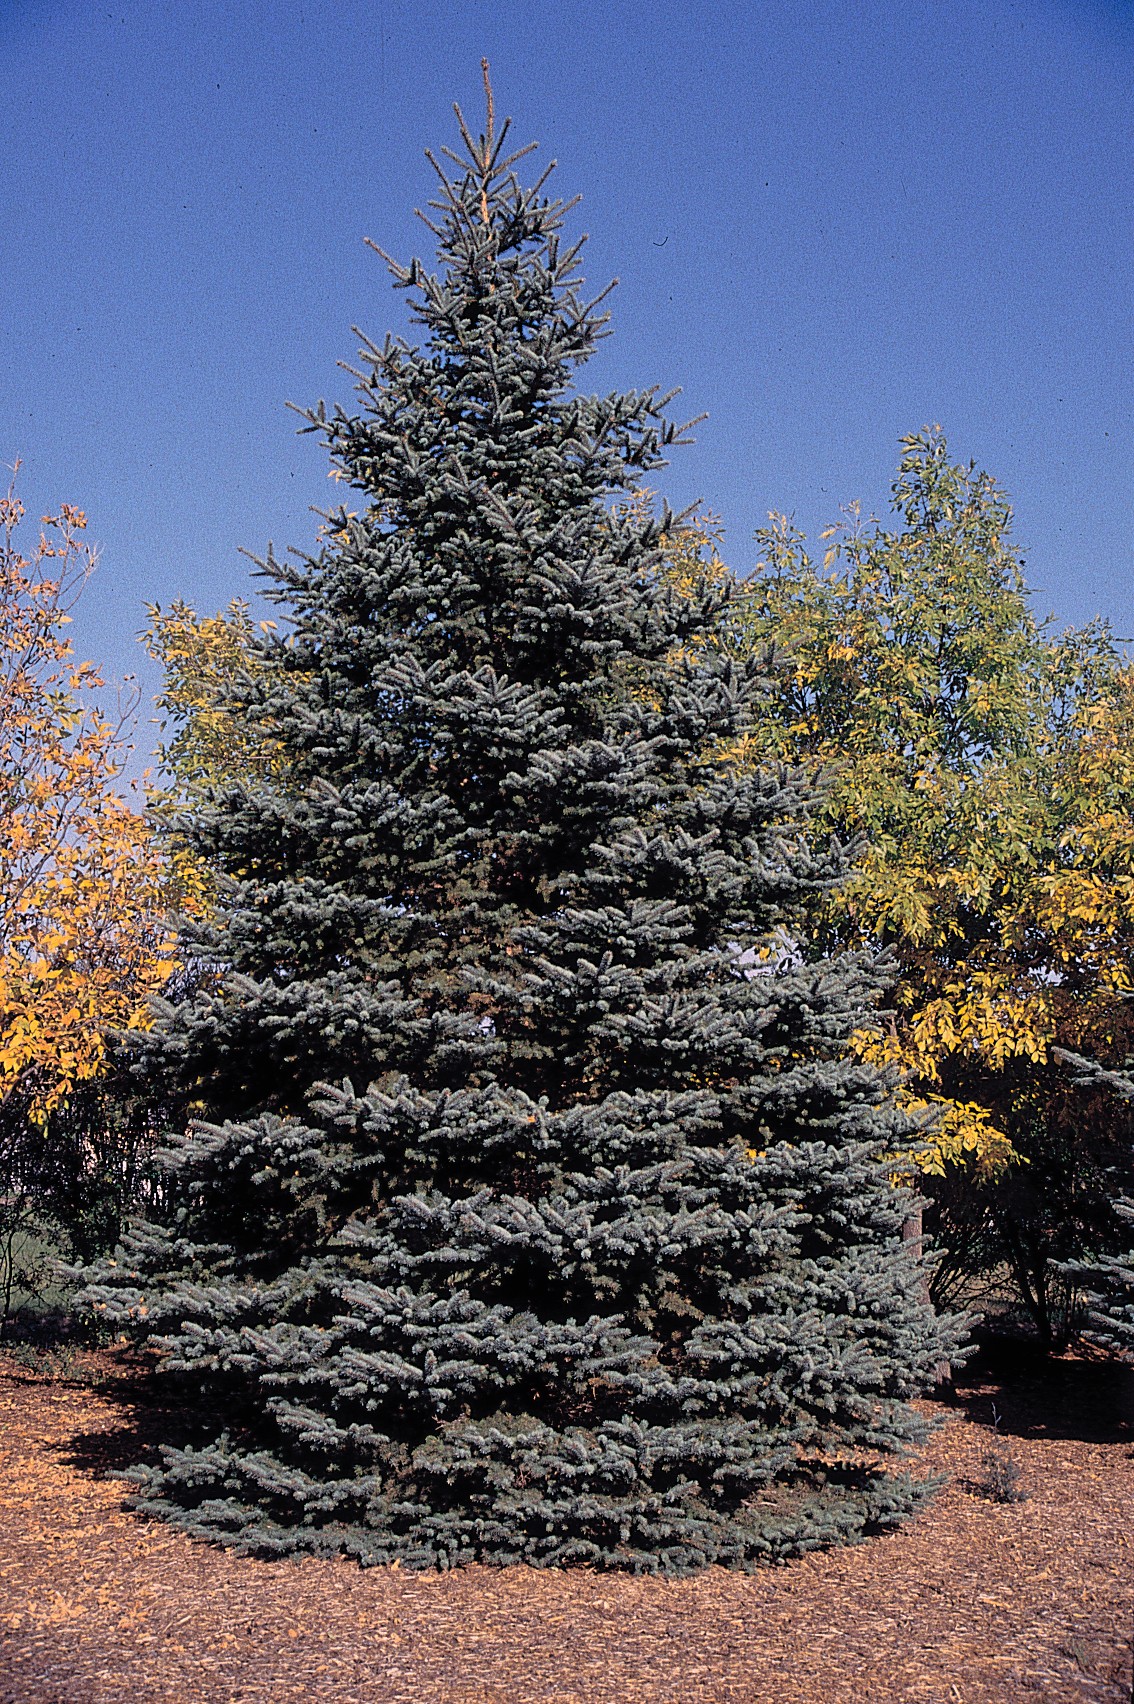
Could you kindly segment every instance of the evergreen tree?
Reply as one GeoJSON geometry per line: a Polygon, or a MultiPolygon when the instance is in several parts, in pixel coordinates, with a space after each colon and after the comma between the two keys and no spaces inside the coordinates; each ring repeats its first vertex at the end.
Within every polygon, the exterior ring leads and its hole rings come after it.
{"type": "Polygon", "coordinates": [[[366,1562],[445,1567],[477,1559],[685,1572],[713,1562],[742,1567],[894,1525],[926,1495],[900,1461],[926,1430],[909,1401],[957,1339],[925,1303],[915,1249],[900,1237],[910,1198],[891,1186],[883,1156],[908,1134],[883,1073],[848,1055],[847,1040],[877,1001],[881,972],[867,955],[758,957],[845,870],[846,852],[809,844],[813,786],[800,771],[737,773],[724,754],[760,711],[761,671],[703,642],[721,612],[719,587],[678,596],[657,571],[664,525],[630,498],[680,436],[655,391],[583,397],[569,387],[607,320],[579,296],[579,244],[560,244],[565,204],[521,183],[489,107],[487,131],[438,169],[438,271],[389,263],[425,337],[365,346],[358,412],[311,415],[361,508],[331,516],[318,555],[263,565],[292,625],[286,641],[267,636],[238,703],[274,757],[191,810],[180,831],[218,877],[218,909],[185,945],[213,981],[163,1013],[138,1067],[204,1115],[168,1152],[169,1221],[138,1225],[89,1293],[115,1320],[129,1319],[228,1419],[224,1434],[135,1470],[136,1507],[261,1554],[344,1551],[366,1562]]]}
{"type": "MultiPolygon", "coordinates": [[[[1119,1352],[1134,1353],[1134,1248],[1131,1244],[1131,1232],[1134,1228],[1134,1199],[1117,1193],[1111,1201],[1110,1247],[1088,1259],[1064,1263],[1060,1270],[1065,1279],[1079,1290],[1085,1326],[1084,1335],[1102,1347],[1119,1352]]],[[[1062,1050],[1057,1053],[1062,1062],[1078,1069],[1081,1086],[1106,1088],[1126,1103],[1134,1102],[1134,1074],[1129,1067],[1123,1070],[1106,1069],[1097,1062],[1062,1050]]]]}

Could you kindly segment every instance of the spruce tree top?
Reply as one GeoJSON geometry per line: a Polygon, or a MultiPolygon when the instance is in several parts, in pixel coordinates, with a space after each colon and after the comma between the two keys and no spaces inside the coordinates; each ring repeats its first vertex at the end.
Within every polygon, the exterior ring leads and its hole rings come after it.
{"type": "MultiPolygon", "coordinates": [[[[711,957],[681,978],[690,985],[779,921],[783,904],[838,874],[839,857],[784,868],[763,888],[752,883],[751,797],[779,797],[783,823],[807,810],[782,778],[725,776],[716,754],[745,729],[760,694],[759,663],[726,658],[709,640],[724,593],[707,580],[677,594],[657,571],[669,513],[656,516],[635,495],[685,430],[666,419],[659,391],[570,395],[570,378],[605,333],[607,315],[578,295],[581,241],[560,248],[566,203],[543,193],[552,167],[525,188],[513,168],[532,148],[506,152],[507,122],[495,132],[490,92],[486,132],[474,140],[457,108],[466,157],[444,150],[461,175],[448,175],[432,154],[442,193],[423,217],[438,239],[439,270],[388,260],[396,285],[411,292],[425,344],[364,342],[358,412],[310,410],[308,429],[324,433],[339,477],[366,500],[329,517],[319,555],[261,564],[293,627],[286,642],[264,640],[264,663],[239,705],[286,754],[288,786],[228,789],[181,825],[191,843],[236,880],[223,925],[204,928],[196,947],[232,973],[289,985],[277,1028],[298,1052],[249,1035],[229,1003],[211,1041],[206,1109],[298,1111],[317,1076],[372,1081],[376,1062],[370,1041],[302,1036],[297,979],[330,976],[338,987],[393,973],[422,1023],[448,1026],[433,1082],[465,1080],[471,1047],[509,1073],[500,978],[516,983],[517,956],[540,948],[510,931],[571,906],[630,898],[703,911],[682,954],[711,957]],[[621,874],[627,852],[595,854],[665,822],[621,874]],[[281,935],[277,908],[283,875],[296,886],[281,935]],[[703,837],[704,870],[690,883],[690,848],[703,837]]],[[[421,1036],[408,1012],[381,1050],[386,1069],[420,1061],[421,1036]]],[[[558,1088],[531,1081],[533,1042],[522,1045],[529,1088],[558,1088]]]]}
{"type": "MultiPolygon", "coordinates": [[[[561,249],[563,215],[574,205],[543,193],[554,162],[526,189],[513,169],[536,145],[506,153],[509,120],[495,134],[490,90],[487,129],[475,142],[456,107],[467,158],[442,150],[462,174],[453,181],[428,150],[443,193],[421,217],[437,237],[439,272],[386,258],[397,286],[414,296],[413,320],[427,332],[424,349],[388,337],[381,349],[365,340],[359,387],[362,414],[312,412],[311,427],[324,431],[341,477],[367,496],[365,524],[353,528],[344,513],[334,556],[334,588],[353,669],[411,649],[421,662],[468,670],[506,670],[510,679],[552,687],[583,682],[583,697],[623,649],[659,656],[672,641],[671,621],[652,618],[654,598],[644,594],[642,546],[660,530],[633,513],[619,526],[604,501],[641,485],[682,431],[663,417],[667,398],[652,391],[596,397],[566,395],[576,368],[590,357],[609,317],[596,311],[614,284],[589,303],[580,300],[578,264],[585,238],[561,249]],[[350,618],[388,589],[382,649],[378,656],[350,618]],[[383,543],[374,536],[373,521],[383,522],[383,543]]],[[[278,574],[287,600],[313,612],[321,644],[327,644],[325,603],[311,604],[328,591],[326,562],[321,573],[278,574]]]]}

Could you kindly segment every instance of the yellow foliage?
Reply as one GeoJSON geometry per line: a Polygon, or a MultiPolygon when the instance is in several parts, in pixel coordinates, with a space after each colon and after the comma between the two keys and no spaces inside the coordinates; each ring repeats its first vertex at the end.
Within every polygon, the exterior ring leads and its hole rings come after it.
{"type": "Polygon", "coordinates": [[[95,554],[82,538],[87,523],[81,511],[64,504],[58,515],[45,517],[30,556],[22,554],[16,535],[26,515],[12,485],[0,503],[0,1104],[18,1090],[26,1098],[33,1117],[41,1119],[78,1084],[100,1073],[110,1031],[148,1023],[147,1000],[168,979],[169,940],[157,920],[162,901],[163,868],[145,819],[118,794],[117,783],[125,754],[124,731],[133,705],[108,718],[94,698],[105,686],[93,664],[77,662],[65,633],[75,601],[94,565],[95,554]]]}
{"type": "Polygon", "coordinates": [[[180,599],[167,609],[147,604],[148,626],[141,637],[150,655],[163,666],[164,680],[156,702],[163,715],[160,731],[173,736],[162,746],[160,756],[180,795],[196,787],[220,785],[229,780],[274,773],[277,755],[248,723],[234,714],[227,698],[242,675],[254,675],[257,667],[251,651],[256,636],[274,630],[274,622],[254,622],[247,602],[233,598],[226,611],[202,617],[180,599]]]}
{"type": "Polygon", "coordinates": [[[910,1165],[923,1175],[945,1175],[947,1167],[969,1166],[982,1173],[992,1173],[1003,1169],[1018,1159],[1010,1141],[994,1124],[987,1109],[974,1102],[964,1102],[941,1097],[921,1098],[905,1090],[899,1098],[906,1110],[915,1115],[931,1111],[935,1116],[930,1135],[899,1157],[904,1167],[910,1165]]]}
{"type": "MultiPolygon", "coordinates": [[[[141,637],[151,657],[161,664],[165,676],[155,703],[162,715],[159,725],[164,738],[158,753],[166,784],[150,788],[150,806],[157,816],[169,820],[178,810],[213,789],[231,783],[278,779],[282,768],[281,752],[270,737],[233,709],[231,695],[240,681],[253,679],[263,671],[253,652],[256,638],[275,629],[272,621],[255,622],[246,601],[233,599],[225,612],[200,617],[185,601],[177,600],[167,609],[147,604],[149,624],[141,637]]],[[[171,885],[182,908],[199,909],[210,902],[214,879],[201,861],[173,834],[167,841],[171,885]]]]}
{"type": "MultiPolygon", "coordinates": [[[[784,516],[770,516],[757,572],[738,586],[721,640],[744,650],[772,645],[781,653],[764,719],[718,758],[741,767],[773,760],[814,766],[828,778],[824,819],[839,835],[863,835],[866,844],[849,881],[833,896],[819,926],[833,943],[869,940],[890,947],[900,969],[890,1033],[857,1038],[864,1055],[903,1070],[911,1105],[938,1108],[938,1129],[909,1156],[923,1172],[961,1163],[994,1170],[1015,1158],[1003,1125],[1012,1108],[1008,1078],[1015,1061],[1042,1069],[1056,1041],[1074,1047],[1085,1030],[1105,1024],[1134,982],[1134,669],[1124,665],[1103,625],[1054,637],[1031,613],[1021,568],[1008,543],[1011,509],[989,477],[949,462],[943,437],[935,430],[906,440],[894,496],[904,524],[890,533],[852,507],[823,535],[827,548],[822,570],[810,562],[802,536],[784,516]]],[[[672,549],[674,584],[685,587],[698,560],[719,564],[718,538],[692,528],[672,549]]]]}

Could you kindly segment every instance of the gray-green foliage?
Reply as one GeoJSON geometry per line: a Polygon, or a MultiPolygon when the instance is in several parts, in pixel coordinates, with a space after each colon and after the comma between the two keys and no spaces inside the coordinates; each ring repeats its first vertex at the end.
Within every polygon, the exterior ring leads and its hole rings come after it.
{"type": "Polygon", "coordinates": [[[882,1157],[905,1133],[884,1078],[846,1050],[882,982],[868,954],[799,955],[760,975],[738,957],[787,925],[803,940],[808,901],[844,873],[845,853],[809,843],[810,781],[788,770],[739,775],[717,754],[761,713],[760,667],[700,642],[720,615],[720,588],[678,597],[657,572],[662,525],[627,499],[678,438],[655,392],[575,395],[570,382],[606,324],[578,295],[577,248],[560,243],[564,205],[519,181],[502,134],[474,141],[462,127],[464,149],[433,203],[439,268],[391,266],[413,301],[424,342],[366,345],[357,412],[311,416],[357,499],[330,521],[319,555],[265,566],[294,629],[286,643],[267,638],[239,709],[286,754],[287,787],[260,780],[218,790],[180,828],[225,881],[218,915],[187,944],[215,977],[165,1013],[138,1062],[157,1090],[195,1100],[206,1119],[169,1144],[170,1217],[136,1227],[89,1293],[116,1320],[131,1320],[229,1421],[222,1436],[134,1471],[138,1505],[201,1534],[266,1553],[345,1551],[365,1562],[447,1567],[475,1559],[686,1572],[713,1562],[743,1567],[894,1524],[925,1495],[899,1460],[925,1433],[909,1401],[955,1344],[955,1328],[934,1318],[882,1157]]]}
{"type": "MultiPolygon", "coordinates": [[[[1099,1252],[1090,1259],[1062,1264],[1061,1276],[1078,1289],[1085,1335],[1103,1347],[1127,1353],[1134,1352],[1134,1233],[1134,1201],[1117,1192],[1110,1203],[1116,1223],[1112,1228],[1111,1249],[1099,1252]],[[1128,1226],[1131,1232],[1122,1237],[1128,1226]]],[[[1062,1062],[1079,1069],[1081,1085],[1106,1087],[1124,1101],[1134,1101],[1134,1073],[1129,1070],[1107,1070],[1095,1062],[1060,1049],[1058,1055],[1062,1062]]]]}

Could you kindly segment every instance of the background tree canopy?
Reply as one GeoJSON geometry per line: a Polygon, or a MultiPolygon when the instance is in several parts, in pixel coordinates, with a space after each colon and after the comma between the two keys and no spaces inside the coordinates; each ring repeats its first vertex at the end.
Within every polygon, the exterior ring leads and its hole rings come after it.
{"type": "MultiPolygon", "coordinates": [[[[905,439],[893,496],[897,527],[888,528],[850,508],[828,533],[821,567],[787,519],[777,516],[758,538],[763,558],[725,619],[719,642],[741,654],[773,644],[781,654],[770,711],[736,751],[737,761],[778,759],[820,767],[828,778],[823,817],[842,836],[862,842],[853,876],[831,893],[821,926],[828,942],[872,941],[894,954],[900,967],[893,1020],[859,1037],[864,1056],[902,1068],[909,1104],[936,1107],[940,1122],[908,1155],[936,1195],[947,1254],[937,1285],[1004,1263],[1043,1335],[1065,1331],[1072,1301],[1052,1264],[1115,1234],[1110,1167],[1129,1164],[1129,1125],[1113,1100],[1088,1106],[1051,1049],[1087,1046],[1109,1061],[1125,1055],[1134,942],[1134,774],[1130,759],[1134,678],[1104,623],[1059,634],[1034,616],[1004,494],[990,476],[951,459],[944,436],[934,429],[905,439]]],[[[685,528],[672,542],[671,564],[679,584],[695,565],[722,565],[712,527],[685,528]]]]}
{"type": "Polygon", "coordinates": [[[43,519],[32,544],[23,543],[27,520],[14,484],[0,501],[0,1306],[6,1319],[15,1293],[46,1273],[38,1238],[62,1239],[65,1252],[87,1259],[116,1236],[123,1208],[136,1194],[148,1138],[146,1121],[126,1081],[116,1077],[116,1032],[148,1023],[148,995],[163,987],[173,967],[171,938],[162,916],[166,870],[149,825],[118,791],[132,709],[128,702],[108,711],[106,687],[96,667],[75,657],[66,627],[96,558],[85,540],[86,516],[71,505],[43,519]],[[114,1077],[116,1094],[101,1092],[114,1077]]]}

